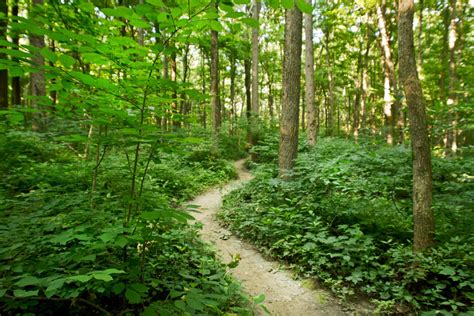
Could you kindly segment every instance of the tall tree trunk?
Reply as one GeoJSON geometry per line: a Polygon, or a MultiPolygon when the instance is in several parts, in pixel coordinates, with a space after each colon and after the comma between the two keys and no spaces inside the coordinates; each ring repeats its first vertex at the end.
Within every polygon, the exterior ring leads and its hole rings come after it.
{"type": "Polygon", "coordinates": [[[413,0],[399,0],[398,32],[399,54],[399,66],[400,80],[403,87],[409,112],[410,126],[410,133],[412,145],[413,175],[413,210],[414,232],[414,251],[422,251],[434,245],[435,224],[433,211],[431,207],[432,203],[432,172],[430,146],[422,88],[418,76],[415,58],[413,28],[414,4],[413,0]]]}
{"type": "MultiPolygon", "coordinates": [[[[305,102],[307,110],[307,120],[308,124],[307,135],[308,142],[310,146],[314,146],[317,140],[316,127],[317,123],[316,122],[315,93],[314,80],[314,59],[313,36],[313,15],[306,13],[304,15],[305,43],[305,102]]],[[[308,4],[312,5],[312,0],[307,0],[308,4]]]]}
{"type": "MultiPolygon", "coordinates": [[[[173,100],[171,106],[172,116],[169,118],[173,121],[169,123],[171,127],[171,125],[176,129],[177,129],[181,127],[181,120],[179,116],[179,112],[177,100],[177,94],[176,85],[173,89],[172,98],[173,100]]],[[[176,49],[171,55],[170,62],[171,78],[169,79],[175,83],[177,83],[177,64],[176,57],[177,59],[176,49]]]]}
{"type": "Polygon", "coordinates": [[[236,118],[237,118],[235,99],[235,89],[236,67],[236,59],[235,54],[237,54],[233,51],[231,52],[230,61],[230,100],[231,112],[231,116],[230,120],[231,124],[230,130],[232,134],[234,133],[236,126],[237,122],[236,118]]]}
{"type": "Polygon", "coordinates": [[[244,62],[245,82],[246,103],[246,107],[245,112],[248,124],[249,124],[250,120],[251,110],[251,64],[249,60],[245,58],[244,62]]]}
{"type": "Polygon", "coordinates": [[[396,101],[396,87],[395,69],[392,57],[392,52],[385,14],[385,0],[383,0],[381,5],[377,3],[377,12],[378,26],[380,34],[382,53],[382,67],[384,74],[384,106],[385,128],[386,140],[388,144],[393,144],[395,125],[394,114],[396,110],[394,104],[392,107],[392,99],[396,101]]]}
{"type": "MultiPolygon", "coordinates": [[[[183,91],[181,94],[181,100],[180,111],[182,115],[186,127],[189,128],[190,126],[188,115],[190,114],[191,110],[191,104],[186,95],[183,91]]],[[[184,84],[187,83],[189,74],[189,44],[187,43],[185,47],[182,61],[183,69],[182,83],[184,84]]]]}
{"type": "Polygon", "coordinates": [[[301,61],[302,41],[302,14],[295,4],[294,8],[290,10],[286,10],[285,19],[285,34],[283,68],[283,78],[282,82],[283,94],[280,130],[279,161],[279,176],[285,179],[290,179],[297,155],[298,141],[298,124],[300,93],[301,61]]]}
{"type": "MultiPolygon", "coordinates": [[[[0,72],[0,109],[4,109],[8,108],[8,73],[7,69],[2,69],[0,72]]],[[[0,40],[6,40],[6,36],[7,20],[5,19],[0,19],[0,40]]],[[[4,14],[6,18],[8,14],[8,8],[6,0],[0,0],[0,12],[4,14]]],[[[6,55],[0,52],[0,59],[6,59],[6,55]]],[[[0,45],[0,48],[4,49],[4,46],[0,45]]]]}
{"type": "MultiPolygon", "coordinates": [[[[41,131],[46,128],[45,113],[41,111],[40,107],[41,107],[42,100],[46,94],[44,66],[44,59],[39,51],[45,47],[44,36],[30,35],[30,44],[37,50],[32,58],[32,62],[36,70],[32,72],[30,77],[31,93],[31,107],[39,111],[33,115],[33,119],[32,126],[33,130],[41,131]]],[[[43,6],[43,0],[33,0],[32,12],[34,12],[43,6]]]]}
{"type": "Polygon", "coordinates": [[[326,135],[330,136],[334,136],[334,122],[335,108],[334,102],[335,98],[334,91],[334,81],[333,68],[330,49],[329,50],[329,45],[331,38],[330,34],[331,32],[328,28],[326,35],[326,41],[325,45],[326,53],[326,63],[328,78],[328,100],[327,109],[328,107],[327,116],[327,128],[326,135]]]}
{"type": "MultiPolygon", "coordinates": [[[[12,77],[12,105],[21,105],[21,81],[20,76],[14,76],[16,77],[12,77]]],[[[12,14],[13,18],[18,17],[19,11],[18,0],[14,0],[14,2],[12,8],[12,14]]],[[[18,34],[14,33],[12,37],[13,42],[18,48],[19,42],[19,38],[18,34]]],[[[19,62],[18,58],[15,58],[14,61],[19,62]]]]}
{"type": "MultiPolygon", "coordinates": [[[[211,65],[210,69],[211,85],[211,104],[213,120],[213,135],[217,141],[217,139],[221,124],[220,93],[219,95],[219,65],[218,42],[218,32],[214,30],[211,30],[211,65]]],[[[217,10],[217,1],[216,3],[216,12],[217,10]]]]}
{"type": "MultiPolygon", "coordinates": [[[[202,94],[205,95],[206,93],[206,65],[206,55],[204,49],[201,49],[201,69],[202,89],[202,94]]],[[[207,128],[207,124],[206,101],[203,101],[201,107],[201,123],[203,128],[205,129],[207,128]]]]}
{"type": "Polygon", "coordinates": [[[456,130],[457,124],[457,115],[456,110],[458,98],[457,97],[457,48],[458,30],[457,25],[458,13],[460,5],[460,0],[449,0],[450,20],[448,36],[449,57],[448,72],[448,97],[447,101],[448,109],[448,122],[449,126],[446,133],[446,143],[445,150],[446,156],[456,152],[457,148],[457,134],[456,130]]]}
{"type": "MultiPolygon", "coordinates": [[[[250,126],[249,131],[250,131],[249,140],[251,146],[257,145],[258,138],[257,140],[258,127],[259,105],[259,84],[258,80],[259,66],[259,26],[252,28],[251,50],[252,58],[252,63],[251,67],[252,73],[251,106],[250,126]]],[[[252,0],[252,15],[253,19],[259,21],[260,7],[260,0],[252,0]]],[[[256,158],[256,154],[251,154],[251,158],[254,162],[256,158]]]]}

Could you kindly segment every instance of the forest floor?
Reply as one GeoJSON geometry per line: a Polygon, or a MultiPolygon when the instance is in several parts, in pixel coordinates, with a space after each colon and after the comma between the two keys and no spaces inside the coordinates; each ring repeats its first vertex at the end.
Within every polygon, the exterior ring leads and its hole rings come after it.
{"type": "MultiPolygon", "coordinates": [[[[203,224],[201,235],[204,240],[214,245],[217,252],[226,264],[231,262],[233,257],[240,256],[240,261],[237,267],[231,270],[232,275],[241,282],[244,290],[248,295],[255,296],[264,294],[266,299],[263,305],[274,315],[296,315],[300,316],[309,315],[333,315],[364,314],[369,313],[365,304],[355,303],[346,303],[342,305],[329,291],[319,287],[312,280],[294,280],[290,271],[286,269],[282,264],[265,258],[251,245],[233,236],[231,232],[220,225],[215,216],[221,205],[223,196],[247,181],[251,180],[253,176],[245,170],[244,164],[245,160],[241,160],[234,162],[239,178],[220,188],[215,188],[197,197],[188,203],[200,206],[199,213],[193,214],[197,221],[203,224]]],[[[264,311],[259,307],[258,314],[265,315],[264,311]]]]}

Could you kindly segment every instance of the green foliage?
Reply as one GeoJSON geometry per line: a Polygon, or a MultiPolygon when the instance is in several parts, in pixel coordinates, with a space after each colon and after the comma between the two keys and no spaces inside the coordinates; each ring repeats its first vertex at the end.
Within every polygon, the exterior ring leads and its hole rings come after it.
{"type": "MultiPolygon", "coordinates": [[[[180,204],[208,186],[218,184],[234,176],[235,172],[230,164],[219,159],[211,162],[190,159],[194,152],[183,143],[173,152],[160,151],[149,164],[145,192],[139,200],[143,212],[132,220],[129,226],[123,226],[123,215],[127,210],[128,192],[127,179],[131,175],[123,168],[125,156],[121,151],[111,150],[103,160],[99,170],[96,191],[91,191],[91,176],[95,162],[75,158],[61,145],[34,133],[10,132],[2,139],[0,152],[11,152],[16,160],[6,158],[3,172],[0,208],[3,220],[0,226],[0,304],[2,313],[71,314],[88,314],[106,311],[116,313],[128,310],[153,315],[157,314],[172,315],[184,313],[193,314],[221,314],[227,311],[239,310],[250,313],[246,306],[251,303],[242,295],[239,285],[227,275],[226,266],[217,260],[214,253],[198,237],[199,225],[190,225],[186,223],[192,216],[180,204]],[[190,151],[189,157],[180,158],[179,151],[190,151]]],[[[144,173],[145,163],[138,168],[138,174],[144,173]]],[[[144,148],[144,154],[150,149],[144,148]]]]}
{"type": "Polygon", "coordinates": [[[474,291],[474,252],[472,234],[473,217],[474,165],[471,160],[455,159],[434,159],[434,206],[436,214],[438,246],[425,254],[415,254],[411,249],[412,228],[411,205],[411,152],[403,147],[390,147],[370,144],[356,145],[348,141],[336,139],[321,139],[315,150],[300,153],[294,172],[294,180],[289,182],[278,179],[274,160],[275,146],[268,140],[256,149],[270,163],[257,166],[255,179],[244,187],[231,193],[224,202],[224,207],[219,216],[236,234],[255,243],[261,250],[274,257],[290,263],[296,271],[308,277],[316,277],[342,297],[362,293],[377,301],[381,309],[391,308],[401,313],[424,310],[444,310],[453,312],[470,310],[474,291]]]}

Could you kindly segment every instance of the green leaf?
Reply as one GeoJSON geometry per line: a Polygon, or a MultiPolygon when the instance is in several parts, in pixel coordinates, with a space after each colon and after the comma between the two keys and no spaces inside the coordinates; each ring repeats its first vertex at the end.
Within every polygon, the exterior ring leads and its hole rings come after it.
{"type": "Polygon", "coordinates": [[[90,281],[92,278],[92,276],[88,275],[80,275],[76,276],[73,276],[66,278],[71,281],[76,281],[84,283],[90,281]]]}
{"type": "Polygon", "coordinates": [[[210,23],[210,28],[215,31],[219,32],[223,31],[223,28],[219,21],[215,20],[211,20],[210,23]]]}
{"type": "Polygon", "coordinates": [[[142,299],[140,294],[134,290],[130,288],[127,288],[125,292],[125,296],[130,304],[137,304],[142,302],[142,299]]]}
{"type": "Polygon", "coordinates": [[[257,28],[259,27],[259,23],[256,19],[250,18],[242,18],[241,21],[246,24],[252,27],[253,28],[257,28]]]}
{"type": "Polygon", "coordinates": [[[6,294],[7,290],[5,289],[0,289],[0,298],[4,296],[6,294]]]}
{"type": "Polygon", "coordinates": [[[289,10],[293,9],[294,5],[294,0],[282,0],[281,3],[284,8],[289,10]]]}
{"type": "Polygon", "coordinates": [[[58,56],[53,52],[47,48],[42,48],[41,51],[41,55],[48,61],[53,63],[57,61],[58,60],[58,56]]]}
{"type": "Polygon", "coordinates": [[[260,295],[254,297],[253,300],[254,304],[257,305],[263,303],[265,300],[265,296],[264,294],[260,294],[260,295]]]}
{"type": "Polygon", "coordinates": [[[122,293],[125,288],[125,287],[124,283],[120,282],[115,284],[114,284],[112,288],[112,291],[117,295],[121,293],[122,293]]]}
{"type": "Polygon", "coordinates": [[[146,0],[146,2],[154,6],[159,7],[165,7],[165,6],[162,0],[146,0]]]}
{"type": "Polygon", "coordinates": [[[130,286],[132,289],[139,293],[146,293],[148,290],[149,289],[145,284],[141,283],[132,283],[130,286]]]}
{"type": "Polygon", "coordinates": [[[98,280],[103,280],[101,281],[109,282],[113,280],[113,279],[109,274],[99,273],[94,273],[93,272],[92,277],[98,280]]]}
{"type": "Polygon", "coordinates": [[[14,284],[19,287],[23,287],[33,285],[37,285],[39,284],[41,280],[33,276],[30,276],[23,278],[14,284]]]}
{"type": "Polygon", "coordinates": [[[59,60],[62,65],[67,68],[69,68],[75,64],[75,62],[76,62],[74,58],[68,55],[64,54],[63,53],[60,57],[59,55],[59,60]]]}
{"type": "Polygon", "coordinates": [[[313,8],[313,6],[308,3],[304,0],[297,0],[297,5],[298,7],[303,13],[312,14],[313,8]]]}
{"type": "Polygon", "coordinates": [[[455,270],[452,268],[447,266],[443,268],[439,273],[443,275],[453,275],[455,274],[455,270]]]}
{"type": "Polygon", "coordinates": [[[39,290],[27,291],[19,289],[17,289],[13,291],[13,294],[15,297],[22,298],[36,296],[38,295],[39,290]]]}
{"type": "Polygon", "coordinates": [[[59,278],[61,279],[57,279],[49,283],[48,287],[46,288],[45,293],[48,298],[51,297],[57,293],[59,289],[63,286],[66,280],[65,278],[59,278]]]}

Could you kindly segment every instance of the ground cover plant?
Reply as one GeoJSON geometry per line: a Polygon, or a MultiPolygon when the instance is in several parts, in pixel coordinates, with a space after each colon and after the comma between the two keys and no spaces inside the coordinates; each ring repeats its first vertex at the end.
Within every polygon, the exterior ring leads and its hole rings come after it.
{"type": "MultiPolygon", "coordinates": [[[[0,143],[2,153],[1,208],[3,219],[0,229],[0,310],[6,314],[26,313],[76,315],[92,314],[142,313],[146,315],[207,314],[220,314],[227,312],[251,313],[245,307],[246,301],[238,284],[227,275],[226,266],[218,261],[212,250],[198,238],[199,225],[187,223],[192,213],[181,206],[183,202],[210,186],[221,183],[236,176],[231,164],[211,153],[212,145],[191,146],[187,144],[173,145],[173,151],[163,150],[148,165],[147,182],[140,203],[143,210],[128,226],[124,225],[124,215],[127,211],[128,188],[124,180],[130,176],[124,171],[125,155],[112,149],[104,158],[97,179],[98,186],[91,191],[92,162],[81,159],[63,145],[36,133],[15,131],[6,134],[0,143]],[[201,158],[202,154],[213,158],[207,160],[201,158]]],[[[141,173],[146,166],[140,166],[141,173]]]]}
{"type": "Polygon", "coordinates": [[[330,138],[321,140],[312,151],[303,145],[290,181],[284,181],[277,177],[275,141],[272,137],[253,149],[260,154],[262,164],[249,164],[255,168],[256,178],[241,189],[233,192],[226,198],[220,217],[236,234],[255,243],[264,253],[289,263],[298,273],[318,280],[343,297],[362,293],[372,299],[380,310],[401,313],[440,311],[445,314],[471,311],[474,295],[474,241],[472,233],[474,222],[474,162],[462,157],[450,159],[433,159],[434,207],[436,216],[437,246],[425,253],[412,252],[411,173],[411,157],[409,149],[403,146],[390,147],[369,142],[357,145],[350,141],[330,138]]]}

